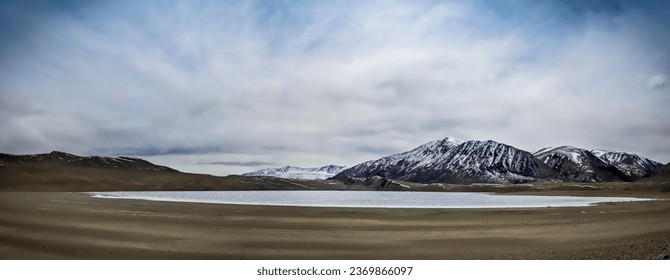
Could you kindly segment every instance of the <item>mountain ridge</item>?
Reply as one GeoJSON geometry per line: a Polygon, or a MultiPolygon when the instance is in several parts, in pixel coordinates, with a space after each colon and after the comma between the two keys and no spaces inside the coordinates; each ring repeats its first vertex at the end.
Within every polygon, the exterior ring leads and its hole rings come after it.
{"type": "MultiPolygon", "coordinates": [[[[270,168],[243,174],[243,177],[269,177],[308,180],[333,178],[343,182],[350,178],[368,179],[377,176],[384,179],[397,180],[406,182],[425,183],[469,184],[476,183],[518,183],[534,181],[594,182],[621,181],[634,181],[651,176],[664,177],[667,172],[655,171],[668,166],[629,152],[598,150],[588,150],[571,146],[549,147],[531,153],[506,144],[490,140],[483,141],[477,140],[464,141],[449,137],[428,142],[408,151],[399,153],[368,161],[347,168],[337,165],[329,165],[311,168],[288,166],[277,168],[270,168]]],[[[87,177],[82,172],[96,174],[105,170],[109,181],[121,181],[130,172],[144,172],[148,176],[159,174],[182,173],[174,169],[154,164],[142,159],[130,157],[79,156],[63,152],[54,151],[49,153],[26,155],[14,155],[0,153],[0,171],[7,175],[4,179],[11,181],[14,185],[25,185],[38,179],[33,174],[35,170],[54,177],[63,177],[68,172],[79,170],[75,177],[87,177]],[[125,172],[122,177],[112,177],[110,172],[125,172]]],[[[140,173],[133,173],[132,177],[142,178],[140,173]]],[[[170,188],[183,188],[175,184],[170,184],[170,188]]],[[[84,184],[87,179],[80,179],[77,184],[84,184]]],[[[201,188],[212,188],[211,184],[207,183],[201,188]]],[[[157,185],[167,185],[161,181],[157,185]]],[[[185,190],[192,187],[182,186],[185,190]]]]}
{"type": "Polygon", "coordinates": [[[516,183],[541,180],[552,180],[576,182],[630,181],[648,176],[662,164],[632,153],[598,150],[590,150],[569,146],[551,147],[543,148],[533,153],[522,150],[509,145],[491,140],[482,141],[478,140],[463,141],[448,137],[441,140],[431,141],[411,150],[354,165],[333,177],[334,179],[379,177],[421,183],[516,183]]]}
{"type": "Polygon", "coordinates": [[[557,178],[557,173],[548,166],[534,157],[531,153],[491,140],[481,141],[477,140],[465,141],[455,141],[450,136],[442,140],[429,142],[409,151],[362,163],[345,170],[336,176],[342,177],[347,176],[356,178],[377,176],[388,178],[423,183],[472,183],[477,182],[500,183],[511,183],[531,181],[540,178],[546,179],[557,178]]]}
{"type": "Polygon", "coordinates": [[[551,167],[561,175],[561,179],[572,181],[585,182],[620,181],[628,181],[630,178],[614,166],[604,161],[588,150],[571,146],[561,146],[554,148],[545,148],[540,150],[533,154],[535,156],[551,167]]]}

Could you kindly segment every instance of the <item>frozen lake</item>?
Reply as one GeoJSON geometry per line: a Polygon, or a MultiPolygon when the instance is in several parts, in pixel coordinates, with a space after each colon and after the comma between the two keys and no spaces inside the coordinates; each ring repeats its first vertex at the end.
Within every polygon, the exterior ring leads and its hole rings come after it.
{"type": "Polygon", "coordinates": [[[290,206],[329,207],[397,208],[486,208],[571,207],[588,206],[595,203],[611,202],[644,201],[649,199],[622,197],[590,197],[556,196],[500,195],[485,193],[448,192],[386,192],[364,191],[175,191],[155,191],[151,192],[95,192],[89,193],[94,197],[104,198],[183,202],[256,205],[290,206]]]}

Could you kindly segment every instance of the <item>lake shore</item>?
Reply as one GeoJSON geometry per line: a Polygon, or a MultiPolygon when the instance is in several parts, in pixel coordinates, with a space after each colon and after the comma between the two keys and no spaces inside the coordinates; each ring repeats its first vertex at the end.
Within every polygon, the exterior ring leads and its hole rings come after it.
{"type": "MultiPolygon", "coordinates": [[[[64,192],[0,192],[0,258],[5,259],[651,259],[670,252],[670,201],[611,203],[588,207],[573,207],[520,209],[410,209],[338,208],[225,205],[93,198],[84,193],[64,192]]],[[[668,198],[667,193],[643,193],[644,197],[668,198]]]]}

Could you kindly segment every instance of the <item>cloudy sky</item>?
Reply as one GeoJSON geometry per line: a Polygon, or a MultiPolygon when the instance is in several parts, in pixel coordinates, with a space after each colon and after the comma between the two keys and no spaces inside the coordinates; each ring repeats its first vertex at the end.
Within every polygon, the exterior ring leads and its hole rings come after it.
{"type": "Polygon", "coordinates": [[[559,145],[631,151],[666,164],[670,156],[670,1],[526,1],[89,1],[0,1],[0,153],[38,153],[59,150],[82,155],[136,156],[185,171],[224,175],[286,165],[317,166],[328,164],[350,165],[409,149],[426,142],[450,136],[466,140],[497,140],[528,151],[559,145]]]}

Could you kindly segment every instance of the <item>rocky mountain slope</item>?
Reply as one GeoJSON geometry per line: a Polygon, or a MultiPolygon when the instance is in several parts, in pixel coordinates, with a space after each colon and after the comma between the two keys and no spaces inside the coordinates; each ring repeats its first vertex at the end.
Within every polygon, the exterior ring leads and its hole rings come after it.
{"type": "Polygon", "coordinates": [[[655,181],[663,181],[667,182],[670,181],[670,163],[664,164],[657,168],[648,175],[644,180],[655,181]]]}
{"type": "Polygon", "coordinates": [[[308,168],[289,166],[278,168],[269,168],[247,173],[241,174],[243,176],[264,176],[295,179],[326,179],[335,175],[342,171],[346,166],[330,165],[325,166],[312,168],[308,168]]]}
{"type": "Polygon", "coordinates": [[[343,177],[364,178],[376,176],[413,182],[428,183],[438,182],[447,183],[471,183],[475,182],[506,183],[522,182],[540,179],[558,178],[558,173],[528,152],[517,149],[511,146],[493,141],[472,141],[462,142],[450,137],[445,139],[424,144],[410,151],[359,164],[341,172],[336,177],[343,177]]]}
{"type": "Polygon", "coordinates": [[[629,179],[628,176],[612,165],[604,161],[589,150],[568,146],[562,146],[555,148],[545,148],[533,153],[536,157],[549,166],[561,175],[561,179],[567,181],[592,182],[615,181],[625,181],[629,179]]]}

